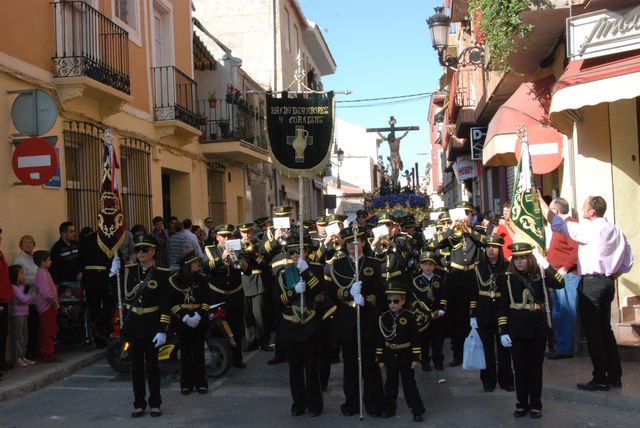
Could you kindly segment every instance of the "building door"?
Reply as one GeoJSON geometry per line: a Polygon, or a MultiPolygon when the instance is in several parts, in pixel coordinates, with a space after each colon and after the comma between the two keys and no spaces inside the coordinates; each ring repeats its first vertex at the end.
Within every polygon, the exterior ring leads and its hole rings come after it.
{"type": "Polygon", "coordinates": [[[163,215],[166,225],[168,225],[171,215],[171,177],[169,173],[163,171],[162,176],[162,201],[163,215]]]}

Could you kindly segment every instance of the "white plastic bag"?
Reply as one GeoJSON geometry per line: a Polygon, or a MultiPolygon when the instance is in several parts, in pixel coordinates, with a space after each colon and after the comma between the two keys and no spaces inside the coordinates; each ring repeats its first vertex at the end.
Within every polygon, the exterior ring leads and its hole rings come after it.
{"type": "Polygon", "coordinates": [[[462,368],[466,370],[484,370],[486,366],[484,351],[482,342],[476,329],[472,328],[464,343],[464,348],[462,368]]]}

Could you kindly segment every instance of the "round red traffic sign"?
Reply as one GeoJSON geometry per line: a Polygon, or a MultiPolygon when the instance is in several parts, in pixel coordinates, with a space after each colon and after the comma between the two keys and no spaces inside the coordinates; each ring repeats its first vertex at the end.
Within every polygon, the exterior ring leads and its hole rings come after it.
{"type": "Polygon", "coordinates": [[[23,183],[31,185],[42,185],[52,178],[57,168],[58,162],[57,155],[53,145],[43,138],[33,137],[20,141],[15,148],[12,158],[12,165],[14,173],[23,183]]]}

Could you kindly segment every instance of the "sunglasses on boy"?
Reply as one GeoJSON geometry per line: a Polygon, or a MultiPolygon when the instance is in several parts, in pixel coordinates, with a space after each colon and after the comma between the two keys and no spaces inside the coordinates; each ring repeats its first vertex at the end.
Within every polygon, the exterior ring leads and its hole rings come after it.
{"type": "Polygon", "coordinates": [[[135,250],[136,253],[142,252],[143,253],[148,253],[151,247],[146,246],[142,246],[140,247],[136,247],[135,250]]]}
{"type": "Polygon", "coordinates": [[[388,304],[398,304],[400,303],[400,299],[388,299],[388,304]]]}

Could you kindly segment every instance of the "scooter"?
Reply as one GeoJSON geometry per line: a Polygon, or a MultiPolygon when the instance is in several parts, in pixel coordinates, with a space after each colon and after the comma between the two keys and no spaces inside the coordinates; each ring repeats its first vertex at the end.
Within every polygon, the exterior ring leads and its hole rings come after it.
{"type": "MultiPolygon", "coordinates": [[[[230,328],[225,318],[224,302],[212,306],[208,316],[208,326],[205,338],[205,368],[208,376],[215,378],[223,376],[230,369],[232,358],[232,347],[237,345],[230,328]]],[[[119,328],[119,312],[115,312],[113,319],[114,329],[111,340],[106,348],[105,353],[108,364],[115,370],[121,373],[128,373],[132,370],[129,352],[130,343],[121,339],[119,328]]],[[[159,348],[158,357],[159,362],[174,360],[180,360],[180,343],[178,335],[174,330],[170,329],[166,343],[159,348]]]]}

